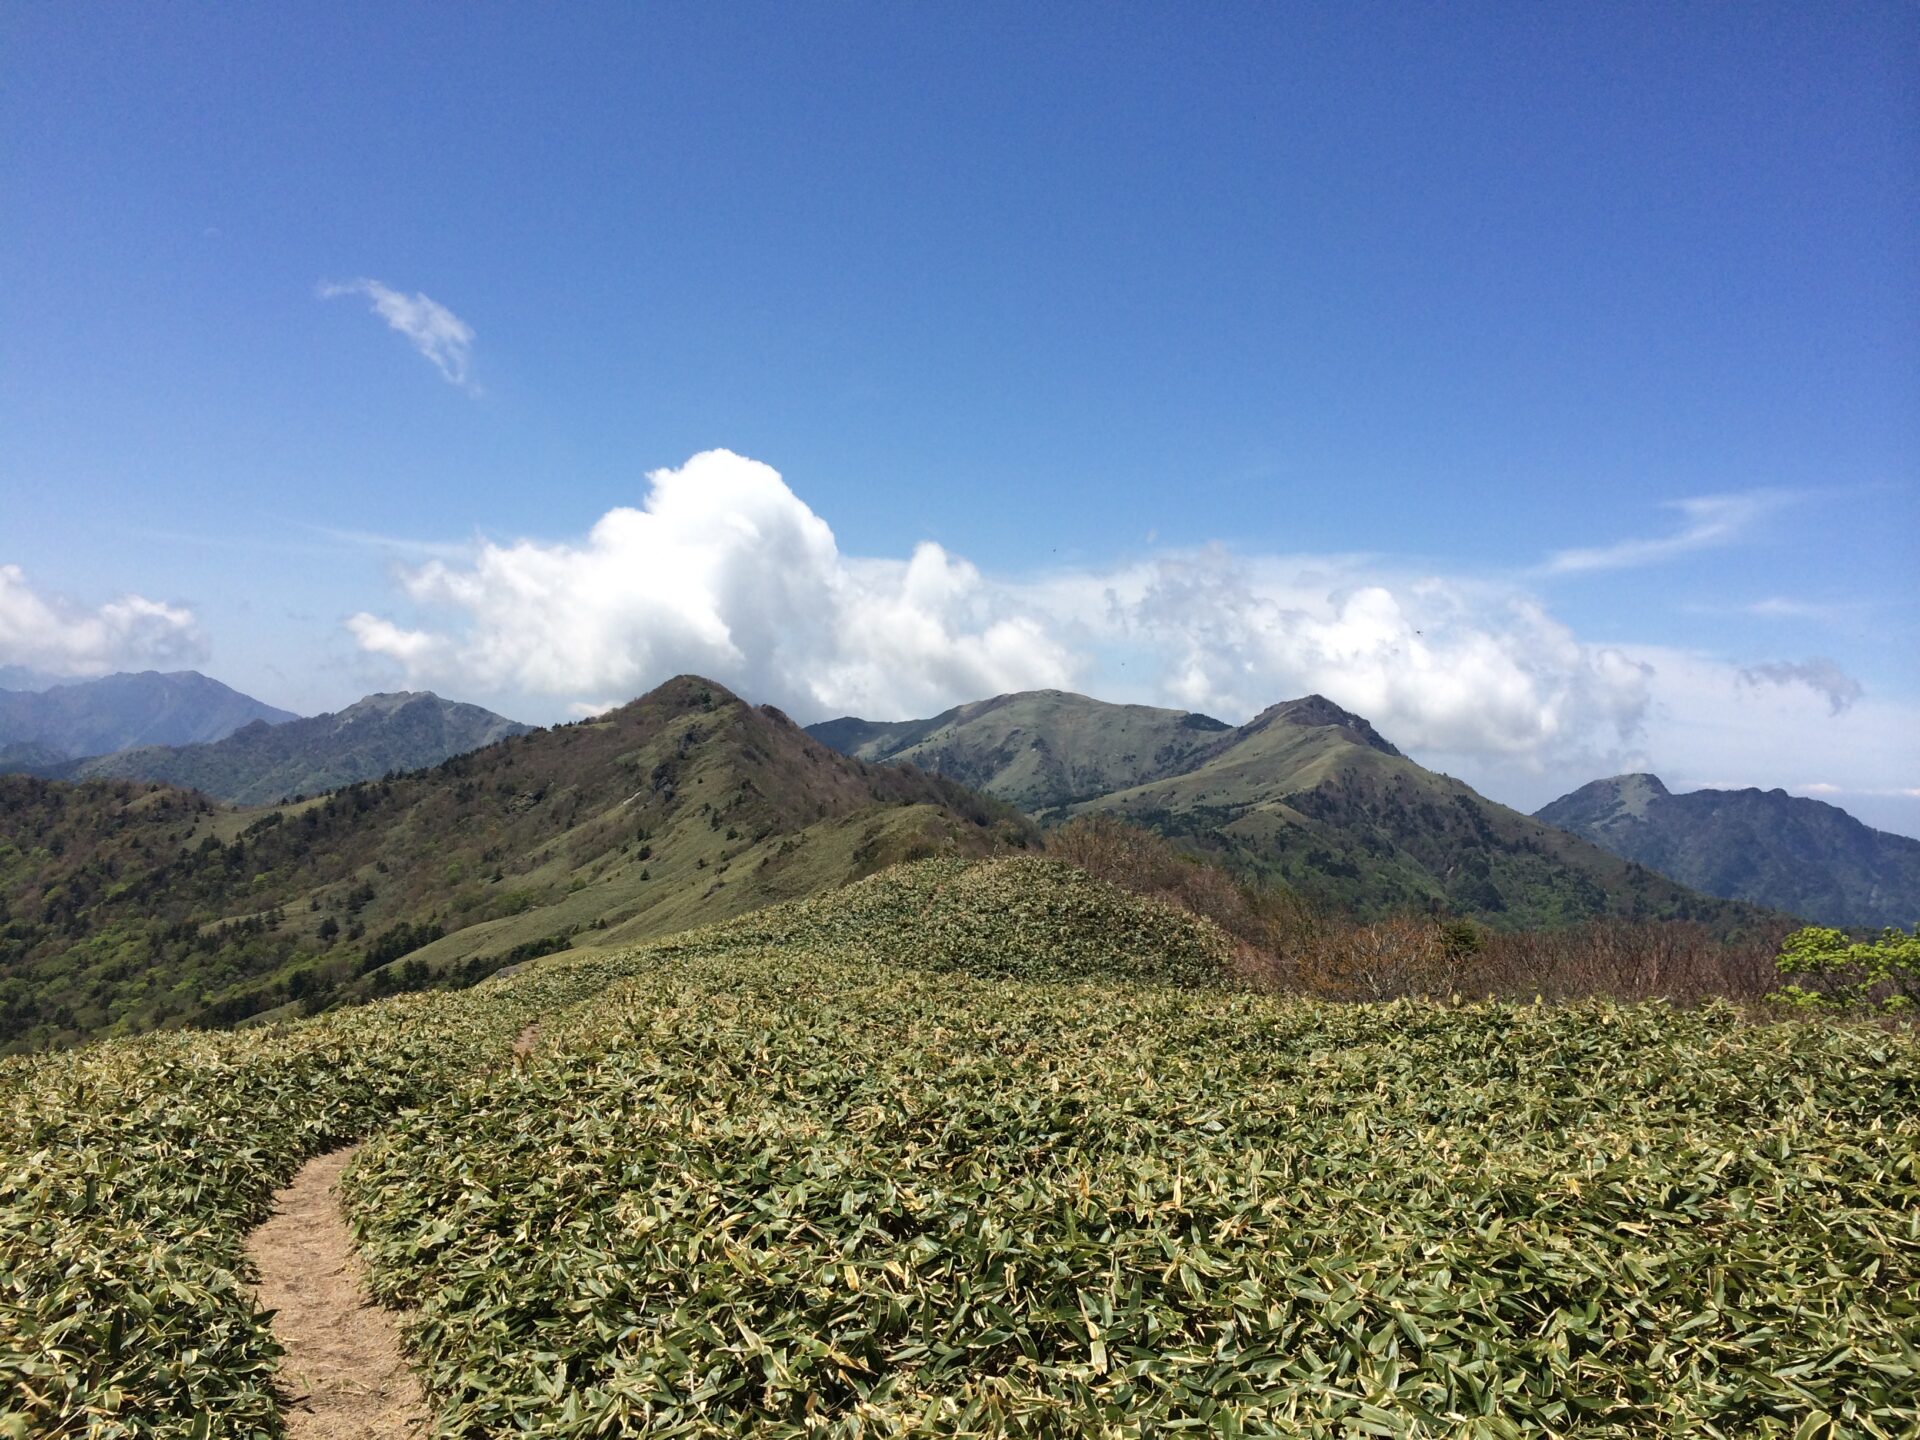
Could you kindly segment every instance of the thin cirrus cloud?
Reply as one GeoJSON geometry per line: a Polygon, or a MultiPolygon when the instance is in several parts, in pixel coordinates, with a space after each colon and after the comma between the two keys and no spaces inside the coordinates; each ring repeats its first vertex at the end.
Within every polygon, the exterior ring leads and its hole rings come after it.
{"type": "Polygon", "coordinates": [[[1679,513],[1680,524],[1666,535],[1628,539],[1604,546],[1561,550],[1552,554],[1534,573],[1551,576],[1631,568],[1662,563],[1692,552],[1735,543],[1746,535],[1757,521],[1793,500],[1791,494],[1776,489],[1686,498],[1666,503],[1666,507],[1679,513]]]}
{"type": "Polygon", "coordinates": [[[406,338],[416,351],[434,365],[448,383],[478,393],[470,378],[472,351],[476,336],[473,328],[445,306],[418,291],[410,296],[391,288],[377,280],[362,278],[340,283],[322,283],[316,292],[322,300],[356,295],[369,300],[371,309],[394,331],[406,338]]]}
{"type": "Polygon", "coordinates": [[[207,652],[192,611],[132,593],[91,608],[36,591],[20,566],[0,564],[0,664],[16,665],[61,676],[96,676],[120,669],[198,663],[207,652]]]}

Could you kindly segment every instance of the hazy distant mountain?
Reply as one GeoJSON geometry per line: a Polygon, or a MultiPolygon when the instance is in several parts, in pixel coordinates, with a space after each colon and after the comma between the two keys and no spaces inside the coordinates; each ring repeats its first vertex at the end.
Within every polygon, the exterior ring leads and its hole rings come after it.
{"type": "Polygon", "coordinates": [[[1858,927],[1911,926],[1920,921],[1920,840],[1873,830],[1836,806],[1776,789],[1698,790],[1674,795],[1656,776],[1636,773],[1593,782],[1539,810],[1537,817],[1706,893],[1764,904],[1821,924],[1858,927]]]}
{"type": "Polygon", "coordinates": [[[176,747],[141,747],[77,762],[55,772],[65,779],[113,778],[161,781],[241,804],[268,804],[296,794],[313,794],[392,773],[422,769],[530,729],[478,706],[448,701],[425,691],[371,695],[339,712],[272,725],[257,721],[214,743],[176,747]]]}
{"type": "Polygon", "coordinates": [[[71,758],[98,755],[135,746],[196,744],[220,740],[255,720],[275,724],[298,718],[291,713],[265,704],[195,671],[164,673],[113,674],[96,680],[60,684],[44,690],[0,690],[0,747],[32,744],[71,758]]]}
{"type": "Polygon", "coordinates": [[[0,745],[0,773],[20,773],[49,776],[57,776],[66,772],[75,762],[53,747],[34,741],[20,741],[0,745]]]}
{"type": "Polygon", "coordinates": [[[929,720],[881,724],[847,717],[814,725],[810,734],[862,760],[908,762],[962,781],[1052,822],[1090,811],[1111,812],[1222,857],[1243,871],[1276,879],[1367,915],[1436,905],[1503,925],[1555,924],[1601,915],[1697,918],[1725,931],[1759,919],[1757,912],[1697,893],[1577,837],[1485,799],[1457,780],[1430,772],[1401,754],[1370,723],[1317,695],[1273,706],[1241,727],[1177,710],[1111,704],[1059,691],[1037,691],[964,705],[929,720]]]}
{"type": "Polygon", "coordinates": [[[13,665],[0,665],[0,690],[17,691],[42,691],[64,682],[61,677],[34,670],[28,667],[13,665]]]}

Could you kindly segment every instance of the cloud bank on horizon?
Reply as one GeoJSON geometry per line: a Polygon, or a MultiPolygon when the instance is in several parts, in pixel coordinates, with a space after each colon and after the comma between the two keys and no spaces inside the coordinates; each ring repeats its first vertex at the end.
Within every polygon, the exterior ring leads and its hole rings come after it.
{"type": "Polygon", "coordinates": [[[121,670],[200,663],[208,652],[192,611],[131,593],[91,608],[38,592],[19,565],[0,564],[0,663],[64,677],[90,678],[121,670]]]}
{"type": "MultiPolygon", "coordinates": [[[[385,614],[363,609],[345,622],[354,649],[382,675],[532,714],[594,714],[680,672],[700,672],[807,721],[850,712],[878,719],[914,718],[1005,691],[1054,687],[1244,719],[1272,702],[1316,691],[1367,717],[1416,757],[1510,799],[1550,796],[1601,774],[1656,768],[1675,788],[1777,785],[1824,797],[1916,797],[1913,743],[1920,707],[1870,694],[1834,661],[1818,656],[1740,664],[1699,652],[1579,636],[1521,583],[1405,570],[1366,556],[1246,554],[1216,545],[1022,576],[994,576],[929,540],[901,558],[846,555],[831,529],[770,466],[720,449],[651,473],[638,504],[608,510],[579,538],[445,545],[352,535],[396,562],[402,601],[385,614]]],[[[209,650],[193,611],[132,593],[91,607],[37,590],[20,566],[0,565],[0,662],[63,677],[199,663],[209,650]]]]}
{"type": "MultiPolygon", "coordinates": [[[[1679,752],[1681,769],[1733,758],[1704,737],[1733,732],[1753,754],[1825,718],[1883,738],[1849,741],[1854,750],[1899,767],[1898,714],[1864,701],[1859,683],[1820,658],[1737,667],[1708,657],[1580,638],[1523,587],[1477,579],[1389,570],[1361,557],[1243,555],[1218,546],[1017,578],[994,577],[929,541],[904,558],[852,557],[774,468],[723,449],[651,473],[640,505],[609,510],[580,540],[479,542],[464,560],[438,558],[400,573],[413,618],[359,612],[347,624],[361,650],[394,663],[412,683],[544,696],[580,714],[641,692],[675,672],[700,672],[809,720],[851,712],[880,720],[930,715],[954,704],[1012,690],[1055,686],[1245,718],[1271,702],[1315,690],[1368,717],[1416,755],[1457,760],[1480,772],[1607,771],[1648,766],[1650,748],[1679,752]]],[[[1681,506],[1686,525],[1674,545],[1711,544],[1774,501],[1720,497],[1681,506]]],[[[1633,542],[1641,564],[1655,542],[1633,542]]]]}

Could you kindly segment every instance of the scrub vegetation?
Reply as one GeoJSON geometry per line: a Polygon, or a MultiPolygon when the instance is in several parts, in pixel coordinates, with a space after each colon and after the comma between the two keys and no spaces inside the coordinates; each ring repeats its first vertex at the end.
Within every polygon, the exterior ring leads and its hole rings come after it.
{"type": "Polygon", "coordinates": [[[1029,845],[1032,827],[1009,808],[934,775],[849,760],[811,739],[776,710],[749,705],[707,682],[684,676],[603,718],[506,739],[421,772],[348,786],[326,796],[263,810],[228,810],[195,793],[132,780],[67,783],[0,774],[0,1051],[32,1049],[159,1027],[307,1014],[386,992],[473,982],[503,965],[572,945],[642,940],[830,889],[902,860],[938,855],[977,856],[1029,845]]]}
{"type": "Polygon", "coordinates": [[[1917,1425],[1914,1325],[1920,1310],[1920,1049],[1910,1032],[1824,1020],[1755,1026],[1728,1004],[1338,1003],[1257,993],[1235,982],[1236,942],[1215,924],[1046,860],[901,866],[838,892],[637,947],[552,957],[488,984],[231,1033],[156,1035],[0,1064],[0,1239],[10,1262],[0,1301],[0,1385],[15,1434],[148,1435],[276,1433],[273,1341],[240,1284],[241,1237],[304,1156],[370,1135],[348,1178],[348,1209],[382,1299],[399,1306],[442,1435],[1143,1435],[1148,1433],[1906,1435],[1917,1425]],[[539,1045],[514,1058],[512,1040],[538,1015],[539,1045]]]}

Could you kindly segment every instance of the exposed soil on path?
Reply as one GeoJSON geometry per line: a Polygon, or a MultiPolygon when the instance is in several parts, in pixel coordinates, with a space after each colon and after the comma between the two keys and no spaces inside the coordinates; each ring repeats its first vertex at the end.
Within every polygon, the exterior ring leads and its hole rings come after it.
{"type": "Polygon", "coordinates": [[[287,1400],[286,1421],[291,1440],[412,1440],[427,1433],[429,1412],[423,1393],[402,1352],[395,1316],[370,1301],[361,1263],[353,1248],[334,1187],[354,1152],[351,1146],[310,1160],[276,1198],[276,1213],[250,1236],[247,1250],[260,1270],[260,1304],[275,1311],[271,1329],[286,1351],[278,1381],[287,1400]]]}

